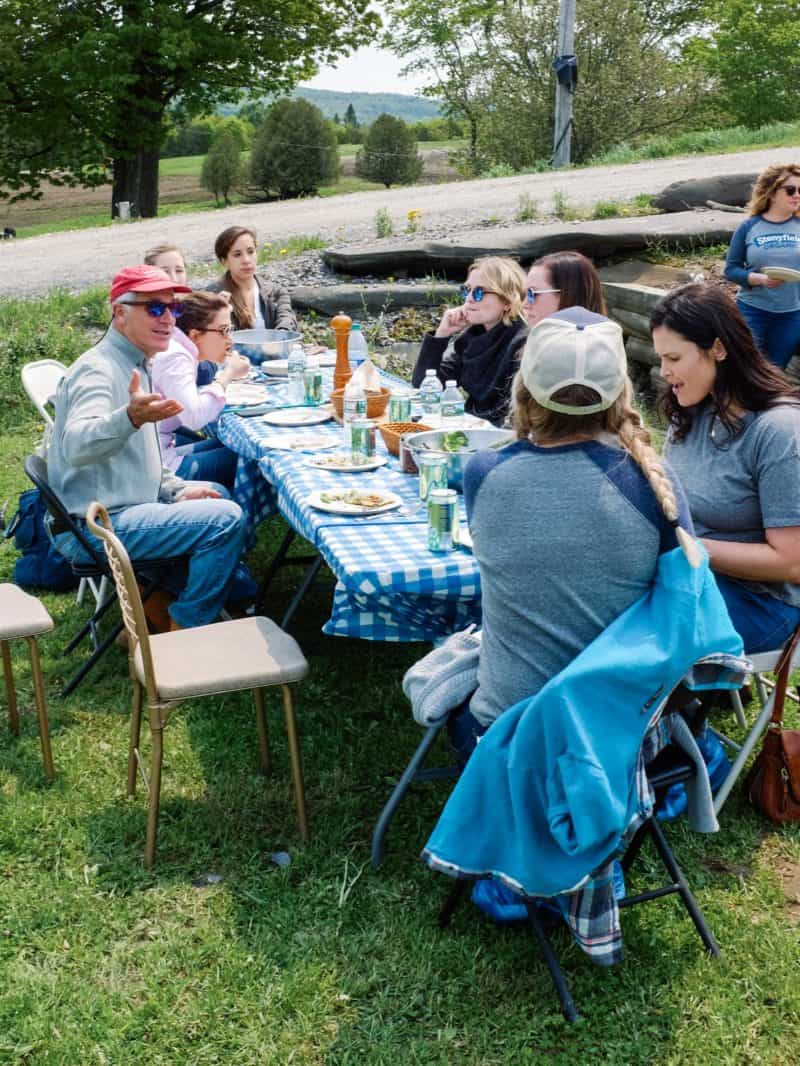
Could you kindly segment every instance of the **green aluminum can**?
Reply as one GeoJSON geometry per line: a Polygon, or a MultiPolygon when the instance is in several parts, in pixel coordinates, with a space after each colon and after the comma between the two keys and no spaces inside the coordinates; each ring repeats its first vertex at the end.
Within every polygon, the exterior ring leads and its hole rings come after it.
{"type": "Polygon", "coordinates": [[[446,454],[431,452],[417,452],[416,459],[419,470],[419,495],[421,500],[426,500],[431,490],[437,488],[446,489],[448,485],[448,459],[446,454]]]}
{"type": "Polygon", "coordinates": [[[376,452],[376,434],[374,422],[368,419],[356,419],[350,423],[351,439],[351,450],[354,463],[365,462],[374,457],[376,452]]]}
{"type": "Polygon", "coordinates": [[[457,547],[458,539],[458,528],[459,520],[456,491],[451,489],[432,488],[428,497],[428,547],[431,552],[444,553],[453,551],[457,547]]]}
{"type": "Polygon", "coordinates": [[[320,405],[323,399],[322,386],[322,374],[320,369],[312,367],[304,369],[304,400],[307,405],[320,405]]]}
{"type": "Polygon", "coordinates": [[[395,392],[390,396],[389,411],[389,421],[396,422],[406,423],[410,421],[411,413],[411,400],[410,395],[406,392],[395,392]]]}

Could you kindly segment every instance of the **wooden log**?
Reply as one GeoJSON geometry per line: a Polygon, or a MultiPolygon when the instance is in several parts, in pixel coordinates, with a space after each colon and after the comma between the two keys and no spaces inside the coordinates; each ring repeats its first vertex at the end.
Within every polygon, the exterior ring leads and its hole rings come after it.
{"type": "Polygon", "coordinates": [[[651,344],[644,341],[634,336],[630,336],[625,345],[625,349],[628,359],[638,363],[643,363],[654,366],[658,366],[660,361],[651,344]]]}

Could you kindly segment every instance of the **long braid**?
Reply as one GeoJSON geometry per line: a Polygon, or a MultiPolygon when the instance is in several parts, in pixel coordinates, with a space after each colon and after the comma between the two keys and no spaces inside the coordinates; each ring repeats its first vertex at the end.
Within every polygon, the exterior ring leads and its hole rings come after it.
{"type": "Polygon", "coordinates": [[[664,515],[675,528],[678,542],[691,566],[697,568],[702,563],[696,540],[680,526],[678,506],[673,486],[658,455],[651,445],[649,434],[643,425],[640,414],[630,405],[627,396],[620,410],[620,422],[616,430],[621,443],[640,468],[649,484],[664,515]]]}

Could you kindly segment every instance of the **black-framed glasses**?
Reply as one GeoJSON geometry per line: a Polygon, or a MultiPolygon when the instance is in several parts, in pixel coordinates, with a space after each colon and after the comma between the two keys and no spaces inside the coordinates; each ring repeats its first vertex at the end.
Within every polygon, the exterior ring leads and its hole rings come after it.
{"type": "Polygon", "coordinates": [[[127,306],[144,307],[148,315],[155,318],[161,318],[167,310],[175,317],[180,316],[183,312],[184,308],[184,304],[178,301],[167,302],[159,300],[148,300],[146,301],[133,301],[127,302],[127,306]]]}
{"type": "Polygon", "coordinates": [[[486,295],[501,295],[495,291],[481,286],[472,286],[465,284],[460,287],[460,293],[462,300],[466,301],[470,295],[475,303],[480,303],[486,295]]]}
{"type": "Polygon", "coordinates": [[[233,325],[227,325],[222,327],[207,328],[200,331],[204,333],[217,333],[223,336],[228,337],[232,335],[233,331],[233,325]]]}
{"type": "Polygon", "coordinates": [[[800,186],[792,184],[787,185],[782,185],[778,187],[789,196],[793,196],[800,192],[800,186]]]}
{"type": "Polygon", "coordinates": [[[545,294],[551,294],[560,292],[560,289],[555,289],[535,290],[532,288],[526,288],[526,302],[530,305],[534,305],[538,296],[545,294]]]}

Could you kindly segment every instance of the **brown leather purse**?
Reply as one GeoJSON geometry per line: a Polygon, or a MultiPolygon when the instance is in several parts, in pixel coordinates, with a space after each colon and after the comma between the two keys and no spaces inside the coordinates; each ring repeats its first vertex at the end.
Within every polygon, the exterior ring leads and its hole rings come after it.
{"type": "Polygon", "coordinates": [[[773,821],[783,823],[800,821],[800,730],[783,729],[783,716],[787,685],[793,654],[800,638],[799,626],[783,651],[777,668],[773,712],[761,750],[745,779],[745,789],[753,806],[773,821]]]}

